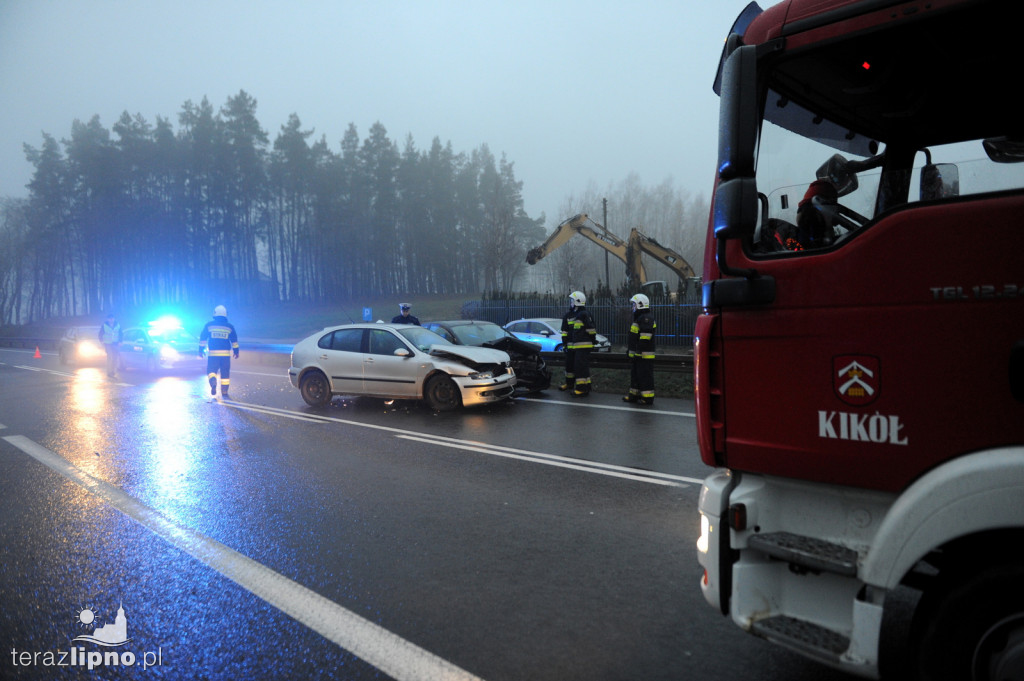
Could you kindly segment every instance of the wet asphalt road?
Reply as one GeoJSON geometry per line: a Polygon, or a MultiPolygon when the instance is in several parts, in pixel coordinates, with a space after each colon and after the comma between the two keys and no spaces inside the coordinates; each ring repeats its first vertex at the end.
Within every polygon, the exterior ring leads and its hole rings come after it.
{"type": "Polygon", "coordinates": [[[126,374],[112,381],[98,368],[62,368],[54,355],[0,349],[0,679],[350,679],[625,680],[848,679],[742,633],[707,605],[700,594],[695,550],[699,481],[707,472],[696,450],[692,402],[660,399],[653,409],[626,409],[617,396],[598,394],[579,402],[558,393],[442,415],[415,404],[336,399],[327,409],[307,408],[285,375],[286,360],[248,355],[232,366],[232,404],[210,398],[204,377],[126,374]],[[96,634],[97,626],[127,633],[124,645],[106,647],[74,638],[96,634]],[[118,607],[124,608],[124,629],[116,630],[118,607]]]}

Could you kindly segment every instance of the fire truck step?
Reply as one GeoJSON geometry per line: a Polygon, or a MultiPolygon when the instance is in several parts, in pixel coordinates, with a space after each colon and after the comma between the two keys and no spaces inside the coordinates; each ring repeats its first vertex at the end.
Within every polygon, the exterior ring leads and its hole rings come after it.
{"type": "Polygon", "coordinates": [[[781,615],[757,621],[752,626],[753,633],[780,645],[796,649],[809,655],[831,661],[837,661],[850,646],[850,638],[816,624],[781,615]]]}
{"type": "Polygon", "coordinates": [[[748,540],[749,547],[773,557],[810,569],[848,576],[857,576],[857,552],[846,547],[830,542],[786,532],[754,534],[748,540]]]}

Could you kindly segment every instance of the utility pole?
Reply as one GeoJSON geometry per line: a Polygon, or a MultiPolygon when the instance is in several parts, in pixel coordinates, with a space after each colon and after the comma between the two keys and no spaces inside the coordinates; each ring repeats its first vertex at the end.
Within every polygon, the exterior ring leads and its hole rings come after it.
{"type": "MultiPolygon", "coordinates": [[[[609,254],[607,250],[605,250],[605,278],[606,286],[610,293],[609,254]]],[[[607,198],[602,198],[603,210],[603,214],[602,223],[606,229],[608,228],[607,215],[607,198]]]]}

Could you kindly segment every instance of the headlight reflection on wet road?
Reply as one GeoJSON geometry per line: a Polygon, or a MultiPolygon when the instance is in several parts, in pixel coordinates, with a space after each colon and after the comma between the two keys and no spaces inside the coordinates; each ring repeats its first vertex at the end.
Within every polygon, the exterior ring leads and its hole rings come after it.
{"type": "Polygon", "coordinates": [[[175,377],[162,377],[147,388],[140,416],[141,441],[146,443],[144,450],[137,453],[140,462],[153,483],[156,496],[164,501],[179,502],[184,501],[190,484],[190,473],[194,472],[199,451],[196,440],[197,434],[205,429],[196,427],[196,415],[189,405],[195,393],[194,382],[175,377]]]}

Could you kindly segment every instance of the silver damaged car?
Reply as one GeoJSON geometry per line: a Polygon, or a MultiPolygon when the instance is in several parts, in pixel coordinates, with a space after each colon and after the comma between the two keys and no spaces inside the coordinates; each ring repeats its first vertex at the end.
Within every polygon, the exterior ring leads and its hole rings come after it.
{"type": "Polygon", "coordinates": [[[517,382],[507,352],[488,348],[454,345],[433,332],[418,326],[375,323],[362,323],[325,328],[297,343],[292,350],[289,378],[307,404],[314,406],[327,405],[334,395],[368,396],[377,398],[423,400],[434,410],[444,411],[501,401],[511,397],[517,382]]]}

